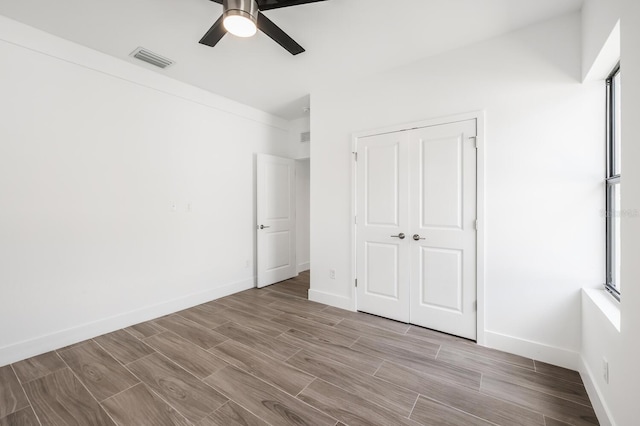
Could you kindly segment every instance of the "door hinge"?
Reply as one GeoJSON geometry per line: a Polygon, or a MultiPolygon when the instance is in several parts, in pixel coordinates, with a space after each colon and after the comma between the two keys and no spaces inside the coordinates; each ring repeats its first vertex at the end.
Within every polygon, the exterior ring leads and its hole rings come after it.
{"type": "Polygon", "coordinates": [[[358,154],[357,152],[353,152],[354,156],[354,161],[356,161],[357,163],[358,158],[358,154]]]}
{"type": "Polygon", "coordinates": [[[354,224],[357,224],[357,216],[354,216],[354,224]]]}
{"type": "Polygon", "coordinates": [[[474,311],[477,311],[477,301],[478,300],[474,301],[474,303],[473,307],[474,311]]]}
{"type": "Polygon", "coordinates": [[[474,225],[476,231],[479,230],[479,221],[477,220],[475,220],[474,225]]]}
{"type": "Polygon", "coordinates": [[[355,286],[357,289],[357,277],[355,280],[355,286]]]}
{"type": "Polygon", "coordinates": [[[470,136],[469,139],[473,139],[474,141],[474,146],[477,150],[478,148],[478,137],[476,136],[470,136]]]}

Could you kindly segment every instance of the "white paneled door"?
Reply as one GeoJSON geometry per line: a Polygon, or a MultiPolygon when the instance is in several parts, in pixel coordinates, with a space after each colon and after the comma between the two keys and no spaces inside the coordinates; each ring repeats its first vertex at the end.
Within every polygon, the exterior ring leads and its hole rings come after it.
{"type": "Polygon", "coordinates": [[[357,191],[357,288],[358,310],[430,328],[471,339],[476,339],[476,162],[476,120],[458,122],[362,138],[358,138],[357,191]]]}
{"type": "Polygon", "coordinates": [[[362,138],[358,139],[357,194],[357,277],[358,281],[357,294],[358,310],[405,322],[409,322],[409,288],[410,272],[408,234],[410,230],[408,196],[408,140],[406,131],[362,138]]]}
{"type": "Polygon", "coordinates": [[[295,164],[294,160],[262,154],[257,154],[257,253],[258,287],[262,287],[291,278],[296,275],[295,232],[295,164]]]}

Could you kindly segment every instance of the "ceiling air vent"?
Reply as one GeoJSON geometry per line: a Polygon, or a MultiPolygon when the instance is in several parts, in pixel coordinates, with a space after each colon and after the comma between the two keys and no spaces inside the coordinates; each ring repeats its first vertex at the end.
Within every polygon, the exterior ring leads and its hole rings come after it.
{"type": "Polygon", "coordinates": [[[311,133],[309,132],[304,132],[300,133],[300,142],[303,143],[310,142],[311,138],[311,133]]]}
{"type": "Polygon", "coordinates": [[[132,52],[130,56],[158,67],[164,69],[174,64],[174,61],[163,57],[146,49],[140,47],[132,52]]]}

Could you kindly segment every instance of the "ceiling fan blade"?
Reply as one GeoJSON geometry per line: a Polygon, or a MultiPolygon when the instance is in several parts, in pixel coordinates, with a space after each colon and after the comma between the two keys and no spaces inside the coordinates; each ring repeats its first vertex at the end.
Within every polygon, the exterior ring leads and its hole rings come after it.
{"type": "Polygon", "coordinates": [[[223,0],[210,0],[219,4],[223,4],[223,0]]]}
{"type": "Polygon", "coordinates": [[[281,29],[263,14],[259,12],[257,26],[262,31],[272,39],[279,44],[293,55],[301,54],[306,50],[296,42],[281,29]]]}
{"type": "Polygon", "coordinates": [[[223,25],[223,16],[220,17],[213,25],[198,43],[202,44],[207,45],[212,47],[216,45],[222,38],[226,33],[226,30],[223,25]]]}
{"type": "Polygon", "coordinates": [[[263,11],[281,8],[285,7],[294,6],[310,3],[318,2],[327,0],[258,0],[259,10],[263,11]]]}

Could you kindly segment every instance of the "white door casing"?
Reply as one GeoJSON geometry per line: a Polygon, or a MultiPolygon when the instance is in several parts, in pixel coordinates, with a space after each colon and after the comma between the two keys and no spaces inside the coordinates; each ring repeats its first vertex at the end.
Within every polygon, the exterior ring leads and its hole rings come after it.
{"type": "Polygon", "coordinates": [[[409,229],[409,207],[406,202],[408,195],[408,171],[405,165],[408,159],[407,132],[399,132],[361,138],[358,142],[358,157],[357,180],[358,184],[357,201],[358,222],[357,227],[357,272],[358,282],[357,293],[358,309],[404,322],[409,322],[409,289],[407,285],[410,278],[409,263],[409,248],[407,236],[409,229]]]}
{"type": "Polygon", "coordinates": [[[288,159],[264,154],[257,154],[257,282],[259,288],[294,277],[297,272],[296,268],[295,205],[295,160],[288,159]]]}
{"type": "Polygon", "coordinates": [[[476,338],[476,194],[476,119],[364,137],[357,138],[356,197],[356,274],[358,285],[356,290],[358,310],[435,329],[471,339],[476,338]],[[391,237],[405,233],[405,239],[391,237]]]}

